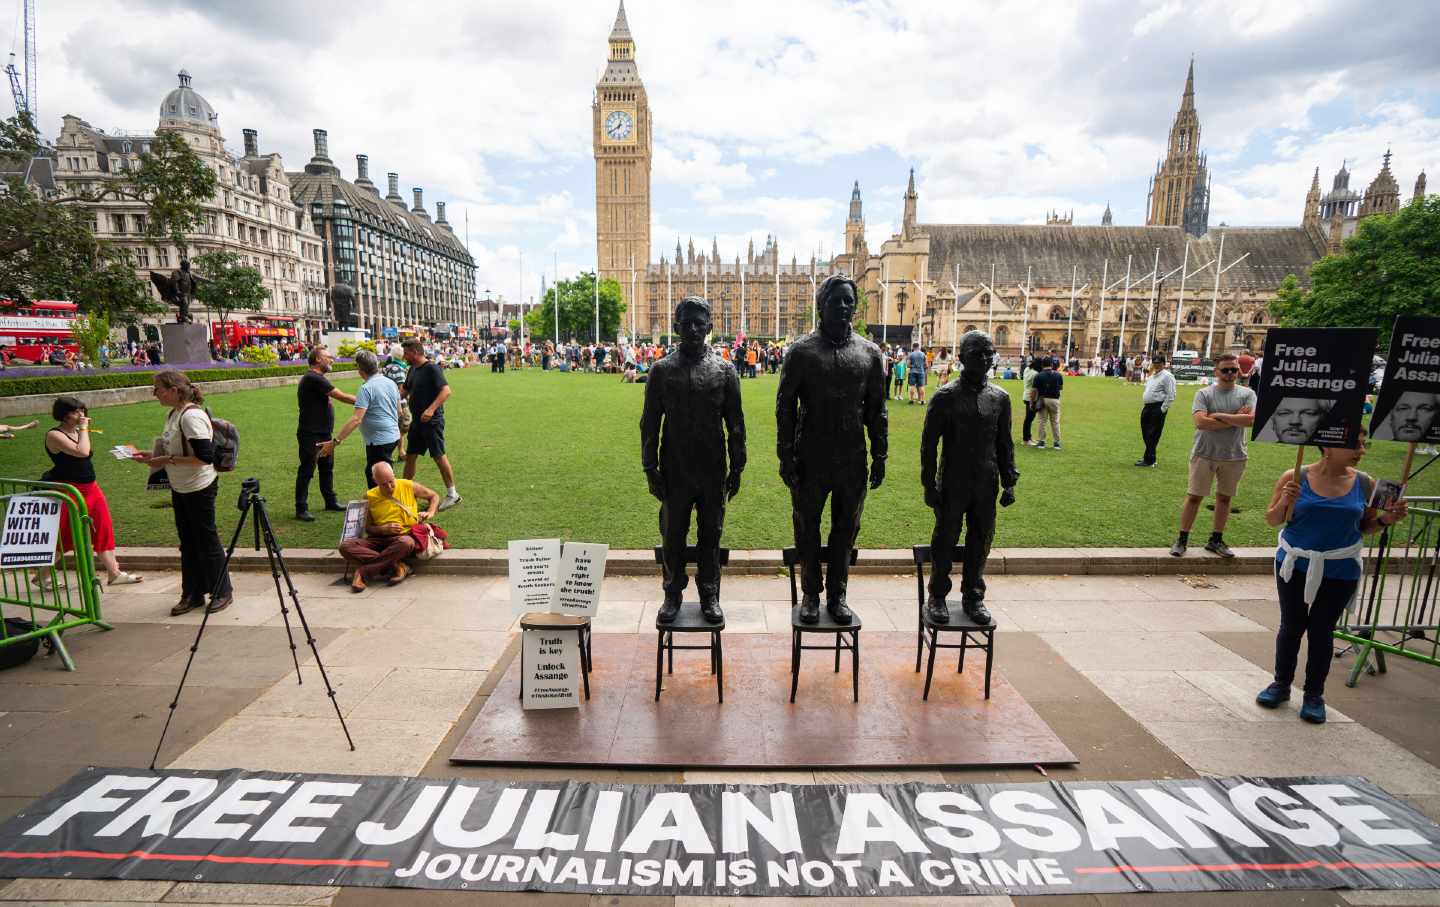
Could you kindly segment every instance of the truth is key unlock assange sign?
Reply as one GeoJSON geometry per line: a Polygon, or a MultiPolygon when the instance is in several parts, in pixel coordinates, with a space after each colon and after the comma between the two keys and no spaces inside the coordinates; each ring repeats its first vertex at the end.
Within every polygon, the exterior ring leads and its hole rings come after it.
{"type": "Polygon", "coordinates": [[[1251,778],[996,785],[613,785],[268,773],[88,769],[0,826],[0,877],[127,878],[220,882],[673,895],[904,895],[1081,893],[1298,888],[1440,888],[1440,827],[1362,778],[1251,778]]]}

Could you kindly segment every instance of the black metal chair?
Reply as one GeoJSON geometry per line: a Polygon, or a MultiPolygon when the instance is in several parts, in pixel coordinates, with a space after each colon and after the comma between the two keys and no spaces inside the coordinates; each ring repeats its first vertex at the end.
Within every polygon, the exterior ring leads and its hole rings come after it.
{"type": "MultiPolygon", "coordinates": [[[[520,624],[521,630],[539,630],[549,632],[576,632],[580,657],[585,700],[590,700],[590,689],[589,676],[592,666],[591,639],[591,618],[587,616],[580,616],[545,613],[528,613],[522,616],[520,624]]],[[[524,648],[523,640],[520,651],[521,659],[521,688],[520,697],[523,701],[524,682],[526,675],[524,660],[524,648]]]]}
{"type": "MultiPolygon", "coordinates": [[[[722,635],[726,623],[712,624],[701,616],[699,602],[683,603],[674,621],[664,624],[660,623],[657,614],[657,661],[654,701],[659,701],[664,673],[674,674],[674,650],[710,650],[710,672],[716,676],[718,700],[723,704],[724,697],[723,650],[722,635]],[[710,639],[706,645],[677,645],[674,638],[676,633],[709,633],[710,639]]],[[[697,547],[687,546],[685,556],[687,565],[698,564],[697,547]]],[[[720,548],[718,561],[722,568],[728,565],[729,549],[720,548]]],[[[663,564],[663,549],[657,545],[653,550],[657,564],[663,564]]]]}
{"type": "MultiPolygon", "coordinates": [[[[852,657],[853,700],[858,703],[859,693],[860,645],[859,638],[862,622],[857,613],[850,624],[836,624],[822,605],[818,622],[813,624],[801,623],[799,619],[799,595],[796,582],[796,568],[799,558],[797,549],[791,547],[783,550],[783,560],[788,570],[792,604],[792,634],[790,703],[795,701],[798,684],[801,654],[805,650],[834,651],[834,672],[839,673],[841,649],[849,649],[852,657]],[[808,633],[834,635],[834,645],[804,645],[803,636],[808,633]]],[[[850,549],[850,565],[854,566],[858,560],[858,550],[850,549]]],[[[821,547],[820,563],[828,563],[828,549],[821,547]]]]}
{"type": "MultiPolygon", "coordinates": [[[[990,699],[996,623],[980,626],[961,611],[951,610],[949,623],[939,625],[928,618],[925,607],[927,593],[924,574],[925,565],[932,563],[931,545],[914,545],[912,549],[917,581],[917,654],[915,671],[919,673],[924,650],[929,649],[922,699],[928,701],[937,649],[959,649],[957,673],[962,673],[967,649],[984,650],[986,659],[984,688],[985,699],[990,699]],[[939,641],[941,633],[960,633],[960,643],[943,643],[939,641]]],[[[959,564],[962,558],[963,547],[956,546],[952,563],[959,564]]]]}

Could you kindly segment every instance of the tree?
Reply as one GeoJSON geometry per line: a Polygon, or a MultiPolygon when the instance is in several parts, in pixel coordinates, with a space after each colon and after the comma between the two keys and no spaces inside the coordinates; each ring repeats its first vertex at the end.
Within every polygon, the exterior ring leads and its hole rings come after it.
{"type": "Polygon", "coordinates": [[[868,294],[864,289],[857,286],[857,303],[854,315],[852,319],[852,330],[862,337],[868,337],[868,331],[867,318],[869,301],[868,294]]]}
{"type": "Polygon", "coordinates": [[[109,341],[110,325],[108,317],[103,313],[87,315],[83,314],[72,320],[71,331],[81,349],[83,360],[93,366],[98,364],[108,368],[108,359],[104,359],[100,354],[101,347],[109,341]]]}
{"type": "Polygon", "coordinates": [[[258,311],[270,296],[257,269],[243,263],[240,254],[224,250],[217,250],[197,255],[192,268],[198,278],[195,293],[196,299],[212,312],[218,315],[221,326],[222,349],[227,347],[224,327],[227,313],[238,311],[258,311]]]}
{"type": "Polygon", "coordinates": [[[199,158],[180,133],[160,131],[150,142],[149,151],[141,155],[139,167],[123,180],[118,190],[120,194],[143,201],[147,209],[144,233],[152,242],[174,244],[183,258],[188,250],[187,234],[206,223],[204,204],[214,196],[218,185],[216,173],[199,158]]]}
{"type": "MultiPolygon", "coordinates": [[[[562,281],[547,291],[542,305],[529,311],[526,316],[526,332],[538,341],[555,339],[555,309],[557,294],[559,299],[560,333],[562,339],[594,340],[595,311],[595,272],[585,272],[568,281],[562,281]]],[[[600,282],[600,337],[616,338],[625,306],[620,284],[611,278],[600,282]]]]}
{"type": "Polygon", "coordinates": [[[1394,319],[1400,315],[1440,316],[1440,198],[1433,195],[1406,205],[1394,215],[1375,215],[1360,221],[1356,234],[1344,241],[1342,254],[1325,258],[1310,267],[1310,291],[1302,293],[1293,275],[1287,277],[1271,306],[1281,323],[1290,326],[1379,326],[1381,348],[1387,347],[1394,319]]]}

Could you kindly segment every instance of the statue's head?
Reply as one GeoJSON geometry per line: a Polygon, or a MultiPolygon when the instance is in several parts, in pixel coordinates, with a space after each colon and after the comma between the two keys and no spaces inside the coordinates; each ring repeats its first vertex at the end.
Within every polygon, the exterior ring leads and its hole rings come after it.
{"type": "Polygon", "coordinates": [[[701,296],[687,296],[678,303],[674,315],[675,328],[680,338],[680,348],[686,355],[696,356],[703,352],[706,340],[712,329],[712,316],[711,305],[701,296]]]}
{"type": "Polygon", "coordinates": [[[332,301],[338,304],[342,303],[347,304],[353,302],[355,295],[354,289],[344,282],[338,282],[330,288],[330,294],[332,301]]]}
{"type": "Polygon", "coordinates": [[[979,383],[985,381],[995,362],[996,353],[990,336],[981,330],[968,331],[962,336],[959,347],[959,356],[963,378],[973,383],[979,383]]]}
{"type": "Polygon", "coordinates": [[[190,263],[189,259],[185,257],[181,257],[179,260],[179,266],[180,270],[188,273],[190,269],[190,263]]]}
{"type": "Polygon", "coordinates": [[[855,282],[846,276],[837,274],[828,277],[820,284],[816,296],[816,307],[822,333],[835,342],[848,339],[858,302],[858,294],[855,282]]]}

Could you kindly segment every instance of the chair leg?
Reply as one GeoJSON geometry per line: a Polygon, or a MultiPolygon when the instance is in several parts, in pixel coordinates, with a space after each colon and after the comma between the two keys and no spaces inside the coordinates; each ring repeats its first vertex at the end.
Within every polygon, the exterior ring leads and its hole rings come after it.
{"type": "Polygon", "coordinates": [[[859,699],[859,680],[860,660],[859,645],[860,647],[859,634],[859,630],[852,632],[852,642],[851,646],[852,656],[852,675],[853,701],[858,703],[859,699]]]}
{"type": "Polygon", "coordinates": [[[834,661],[834,672],[837,674],[840,668],[841,642],[842,633],[835,633],[834,661]]]}
{"type": "Polygon", "coordinates": [[[664,639],[665,631],[662,630],[658,632],[657,645],[657,664],[656,669],[655,692],[654,699],[658,702],[661,692],[662,678],[664,659],[664,639]]]}
{"type": "Polygon", "coordinates": [[[714,656],[717,667],[717,690],[719,703],[723,705],[724,699],[723,647],[723,638],[720,632],[716,631],[714,634],[714,656]]]}
{"type": "Polygon", "coordinates": [[[968,632],[962,630],[961,639],[961,644],[957,668],[957,673],[963,673],[963,668],[966,654],[970,639],[968,632]]]}
{"type": "Polygon", "coordinates": [[[924,628],[923,612],[920,616],[920,623],[917,632],[917,644],[915,668],[916,673],[920,672],[924,645],[923,646],[925,626],[924,628]]]}
{"type": "Polygon", "coordinates": [[[673,630],[668,633],[667,647],[667,673],[673,675],[674,667],[674,649],[675,647],[673,630]]]}
{"type": "Polygon", "coordinates": [[[933,675],[934,665],[938,643],[937,635],[939,631],[931,630],[930,633],[929,644],[930,648],[927,663],[926,673],[922,700],[927,701],[931,686],[933,675]]]}
{"type": "Polygon", "coordinates": [[[790,701],[793,705],[795,701],[798,684],[798,679],[800,663],[800,631],[792,631],[792,652],[791,667],[792,681],[790,695],[790,701]]]}
{"type": "Polygon", "coordinates": [[[588,659],[585,653],[585,647],[583,639],[578,638],[583,635],[583,629],[577,630],[577,645],[580,651],[581,660],[582,676],[585,700],[589,701],[591,697],[590,688],[588,659]]]}
{"type": "Polygon", "coordinates": [[[992,630],[987,636],[985,680],[985,699],[988,700],[991,694],[991,674],[994,656],[994,634],[992,630]]]}

